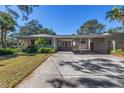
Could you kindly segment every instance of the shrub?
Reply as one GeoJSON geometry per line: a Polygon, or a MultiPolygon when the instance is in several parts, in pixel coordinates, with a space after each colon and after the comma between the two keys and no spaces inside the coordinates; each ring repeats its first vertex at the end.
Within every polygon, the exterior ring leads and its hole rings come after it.
{"type": "Polygon", "coordinates": [[[50,48],[39,48],[38,52],[43,53],[54,53],[56,51],[54,49],[50,48]]]}
{"type": "Polygon", "coordinates": [[[35,41],[35,45],[39,47],[48,47],[48,42],[42,38],[39,38],[39,39],[35,41]]]}
{"type": "Polygon", "coordinates": [[[124,55],[124,50],[120,49],[116,49],[118,50],[112,50],[111,53],[114,54],[124,55]]]}
{"type": "Polygon", "coordinates": [[[0,56],[3,55],[15,54],[14,53],[11,49],[4,48],[0,48],[0,56]]]}
{"type": "Polygon", "coordinates": [[[20,48],[6,48],[14,52],[15,53],[22,52],[22,49],[20,48]]]}
{"type": "Polygon", "coordinates": [[[37,48],[36,46],[28,46],[25,50],[25,52],[30,53],[36,53],[38,49],[37,48]]]}
{"type": "Polygon", "coordinates": [[[118,54],[124,55],[124,51],[121,49],[117,49],[116,52],[118,54]]]}

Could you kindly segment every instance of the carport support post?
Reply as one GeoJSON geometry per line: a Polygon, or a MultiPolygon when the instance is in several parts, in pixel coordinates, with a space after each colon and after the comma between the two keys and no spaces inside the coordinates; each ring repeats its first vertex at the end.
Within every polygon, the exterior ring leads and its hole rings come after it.
{"type": "Polygon", "coordinates": [[[113,39],[112,42],[113,49],[115,52],[116,48],[115,41],[113,39]]]}
{"type": "Polygon", "coordinates": [[[88,49],[91,50],[90,43],[90,39],[88,39],[88,49]]]}

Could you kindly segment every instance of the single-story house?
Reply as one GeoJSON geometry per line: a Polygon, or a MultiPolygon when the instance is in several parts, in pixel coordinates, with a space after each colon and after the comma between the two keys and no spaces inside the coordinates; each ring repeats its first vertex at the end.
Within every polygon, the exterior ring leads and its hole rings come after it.
{"type": "Polygon", "coordinates": [[[56,35],[40,34],[26,36],[18,37],[18,42],[21,42],[21,44],[22,45],[18,46],[23,48],[26,47],[30,45],[33,45],[36,39],[37,40],[39,38],[43,38],[49,42],[49,46],[55,49],[56,50],[66,51],[64,50],[76,51],[91,50],[103,53],[108,53],[109,50],[114,49],[124,49],[124,33],[114,33],[110,34],[106,33],[108,34],[91,35],[56,35]]]}

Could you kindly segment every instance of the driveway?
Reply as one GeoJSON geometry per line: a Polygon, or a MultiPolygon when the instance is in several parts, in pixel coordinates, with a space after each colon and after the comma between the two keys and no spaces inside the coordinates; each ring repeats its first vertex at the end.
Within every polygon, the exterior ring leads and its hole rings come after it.
{"type": "Polygon", "coordinates": [[[110,55],[100,54],[75,54],[71,52],[58,52],[50,57],[41,65],[30,75],[23,80],[17,87],[22,88],[39,88],[60,87],[58,88],[63,87],[63,88],[70,87],[79,87],[88,88],[109,87],[123,87],[124,89],[124,58],[121,58],[110,55]]]}

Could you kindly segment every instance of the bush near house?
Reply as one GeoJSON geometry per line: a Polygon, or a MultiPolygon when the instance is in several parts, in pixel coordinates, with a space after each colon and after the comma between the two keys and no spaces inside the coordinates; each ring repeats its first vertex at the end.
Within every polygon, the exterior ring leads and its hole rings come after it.
{"type": "Polygon", "coordinates": [[[20,52],[23,50],[19,48],[0,48],[0,56],[4,55],[8,55],[20,52]]]}
{"type": "Polygon", "coordinates": [[[5,55],[14,54],[14,52],[12,50],[8,49],[0,48],[0,56],[5,55]]]}
{"type": "Polygon", "coordinates": [[[124,58],[124,50],[120,49],[116,49],[118,50],[113,50],[112,49],[111,54],[119,56],[123,56],[124,58]]]}
{"type": "Polygon", "coordinates": [[[39,48],[38,51],[40,53],[54,53],[56,51],[54,49],[50,48],[39,48]]]}
{"type": "Polygon", "coordinates": [[[25,50],[25,52],[30,53],[54,53],[56,51],[54,49],[46,47],[39,48],[36,46],[28,46],[25,50]]]}
{"type": "Polygon", "coordinates": [[[30,53],[38,53],[36,52],[41,53],[54,53],[56,51],[48,46],[49,45],[48,42],[49,41],[47,41],[42,38],[38,38],[35,42],[35,45],[29,46],[25,49],[25,52],[30,53]]]}
{"type": "Polygon", "coordinates": [[[22,52],[22,49],[20,48],[6,48],[14,52],[15,53],[22,52]]]}
{"type": "Polygon", "coordinates": [[[36,47],[38,46],[33,45],[32,46],[28,46],[25,50],[25,52],[30,53],[37,53],[38,48],[36,47]]]}

